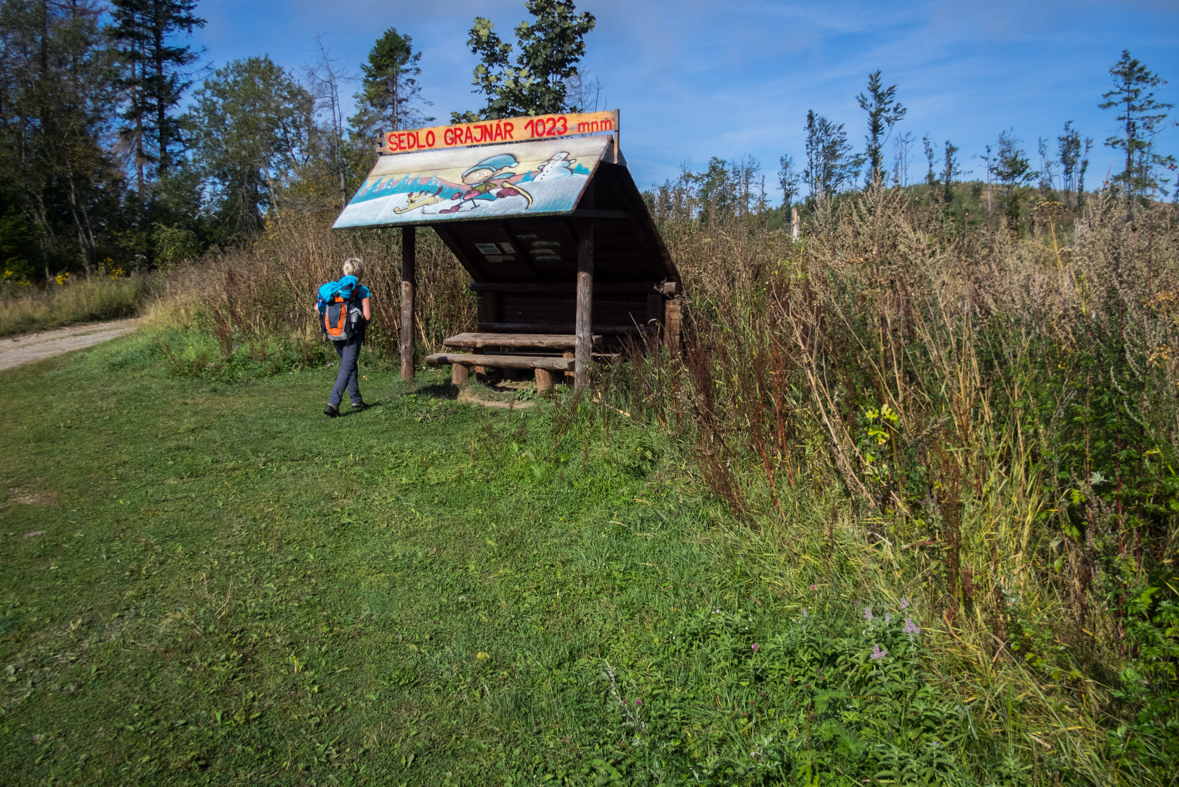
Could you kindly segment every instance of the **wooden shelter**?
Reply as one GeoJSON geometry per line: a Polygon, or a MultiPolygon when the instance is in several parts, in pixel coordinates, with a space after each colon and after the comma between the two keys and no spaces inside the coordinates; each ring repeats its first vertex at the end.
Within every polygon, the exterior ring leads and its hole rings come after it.
{"type": "Polygon", "coordinates": [[[471,275],[479,301],[479,331],[446,338],[444,345],[450,351],[428,356],[427,363],[452,365],[452,380],[461,384],[471,368],[534,369],[539,390],[553,386],[553,373],[572,372],[579,391],[588,384],[588,368],[593,358],[614,355],[627,335],[662,340],[678,352],[680,277],[620,153],[618,111],[598,113],[517,118],[389,133],[383,137],[381,157],[361,188],[337,220],[334,228],[403,226],[403,257],[401,365],[403,379],[412,379],[415,364],[413,334],[415,274],[415,228],[430,225],[471,275]]]}

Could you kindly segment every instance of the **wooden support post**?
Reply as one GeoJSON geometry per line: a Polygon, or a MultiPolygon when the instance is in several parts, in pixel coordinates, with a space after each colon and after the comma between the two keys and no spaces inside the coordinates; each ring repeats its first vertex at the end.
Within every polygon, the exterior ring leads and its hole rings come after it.
{"type": "MultiPolygon", "coordinates": [[[[574,377],[575,391],[580,392],[588,387],[593,345],[592,340],[592,323],[594,263],[594,219],[583,219],[578,224],[578,241],[575,327],[575,364],[574,377]]],[[[595,183],[590,179],[577,207],[584,210],[592,210],[595,206],[595,183]]]]}
{"type": "Polygon", "coordinates": [[[465,365],[459,364],[452,364],[451,368],[452,370],[452,385],[461,386],[467,382],[469,375],[469,370],[465,365]]]}
{"type": "Polygon", "coordinates": [[[554,384],[552,371],[538,368],[535,371],[535,378],[538,394],[543,394],[553,390],[554,384]]]}
{"type": "Polygon", "coordinates": [[[579,224],[578,264],[576,302],[575,391],[582,391],[589,385],[589,365],[591,361],[592,345],[592,325],[594,254],[593,237],[594,219],[586,219],[579,224]]]}
{"type": "Polygon", "coordinates": [[[413,381],[415,365],[415,342],[414,338],[416,271],[416,227],[403,227],[402,246],[401,322],[400,342],[401,376],[404,381],[413,381]]]}
{"type": "MultiPolygon", "coordinates": [[[[479,365],[472,367],[478,381],[485,384],[488,382],[485,367],[479,365]]],[[[484,355],[486,350],[480,346],[472,349],[471,355],[484,355]]]]}
{"type": "MultiPolygon", "coordinates": [[[[571,371],[567,371],[564,378],[566,386],[570,384],[575,380],[575,373],[571,371]]],[[[563,352],[563,358],[568,359],[574,359],[575,355],[571,352],[563,352]]]]}
{"type": "Polygon", "coordinates": [[[664,332],[664,340],[671,356],[676,357],[681,354],[681,318],[680,303],[678,298],[670,298],[665,301],[664,307],[665,311],[663,324],[664,332]]]}
{"type": "Polygon", "coordinates": [[[660,341],[660,329],[665,317],[664,296],[658,293],[648,293],[647,298],[647,318],[644,328],[646,337],[654,342],[660,341]]]}
{"type": "Polygon", "coordinates": [[[616,110],[614,113],[614,140],[613,163],[618,164],[621,156],[620,151],[620,111],[616,110]]]}

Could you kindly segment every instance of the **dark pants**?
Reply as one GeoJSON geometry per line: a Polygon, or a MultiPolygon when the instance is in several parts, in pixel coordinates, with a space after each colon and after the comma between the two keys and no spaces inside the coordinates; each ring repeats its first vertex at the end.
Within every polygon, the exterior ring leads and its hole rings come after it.
{"type": "Polygon", "coordinates": [[[364,331],[362,330],[345,342],[331,342],[340,358],[340,370],[329,399],[330,405],[339,406],[342,400],[346,388],[350,396],[350,400],[354,405],[362,402],[358,379],[358,356],[364,340],[364,331]]]}

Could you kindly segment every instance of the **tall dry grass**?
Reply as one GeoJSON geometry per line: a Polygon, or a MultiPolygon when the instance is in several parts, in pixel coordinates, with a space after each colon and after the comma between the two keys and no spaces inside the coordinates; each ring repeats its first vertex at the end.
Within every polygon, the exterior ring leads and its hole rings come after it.
{"type": "Polygon", "coordinates": [[[1173,207],[1155,207],[1127,225],[1123,204],[1095,199],[1070,235],[1052,222],[1053,204],[1042,206],[1038,232],[1028,238],[966,224],[947,213],[914,204],[897,192],[879,191],[819,204],[797,244],[755,216],[704,222],[687,192],[655,202],[664,235],[687,284],[685,355],[681,360],[649,355],[600,378],[612,405],[662,426],[689,450],[698,476],[747,521],[735,544],[763,575],[783,574],[783,588],[842,578],[923,599],[925,619],[943,632],[950,679],[969,694],[995,698],[986,687],[1015,686],[1019,697],[1037,696],[1038,734],[1099,776],[1098,750],[1165,774],[1175,761],[1179,711],[1177,599],[1179,378],[1179,234],[1173,207]]]}
{"type": "MultiPolygon", "coordinates": [[[[214,333],[225,356],[243,342],[263,344],[275,335],[306,349],[321,342],[314,305],[320,284],[340,278],[343,260],[359,256],[366,264],[364,283],[372,291],[373,325],[368,334],[367,345],[390,358],[396,355],[400,332],[401,230],[331,231],[328,217],[284,217],[275,221],[250,245],[218,252],[173,273],[149,315],[162,324],[196,325],[214,333]]],[[[418,287],[416,324],[412,327],[420,346],[430,352],[438,348],[449,331],[474,327],[476,303],[468,288],[469,278],[434,232],[419,232],[416,254],[418,287]]]]}
{"type": "Polygon", "coordinates": [[[149,299],[155,287],[159,282],[158,277],[135,275],[128,277],[107,278],[100,276],[59,284],[52,282],[43,290],[28,285],[18,286],[8,285],[0,287],[0,337],[15,335],[80,323],[122,318],[134,316],[149,299]]]}

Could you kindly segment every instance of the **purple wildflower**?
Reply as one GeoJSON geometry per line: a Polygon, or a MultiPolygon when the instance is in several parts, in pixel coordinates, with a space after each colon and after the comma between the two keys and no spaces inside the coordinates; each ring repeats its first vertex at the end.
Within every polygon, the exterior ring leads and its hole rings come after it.
{"type": "Polygon", "coordinates": [[[902,598],[900,606],[901,609],[904,610],[908,608],[909,604],[908,600],[906,598],[902,598]]]}
{"type": "Polygon", "coordinates": [[[759,646],[757,643],[753,643],[752,646],[752,650],[755,652],[759,651],[759,646]]]}
{"type": "Polygon", "coordinates": [[[809,587],[809,589],[813,591],[818,589],[816,584],[811,584],[809,587]]]}
{"type": "Polygon", "coordinates": [[[636,699],[635,702],[636,706],[641,706],[642,702],[642,700],[640,699],[636,699]]]}
{"type": "Polygon", "coordinates": [[[864,616],[866,620],[871,621],[874,617],[870,606],[866,606],[864,612],[864,616]]]}
{"type": "Polygon", "coordinates": [[[879,660],[887,655],[887,650],[881,648],[877,642],[874,646],[874,650],[872,654],[870,654],[870,658],[874,660],[879,660]]]}
{"type": "Polygon", "coordinates": [[[806,608],[802,608],[802,614],[804,618],[808,618],[809,616],[808,612],[806,608]]]}
{"type": "Polygon", "coordinates": [[[914,635],[919,634],[921,630],[910,618],[906,618],[906,623],[902,630],[907,634],[914,635]]]}
{"type": "Polygon", "coordinates": [[[885,618],[885,623],[888,624],[891,622],[891,617],[890,613],[886,613],[885,618]]]}

